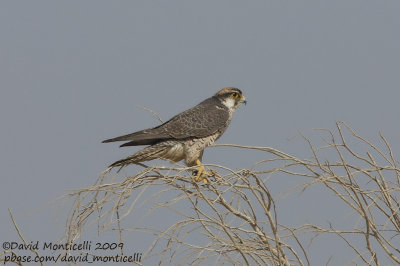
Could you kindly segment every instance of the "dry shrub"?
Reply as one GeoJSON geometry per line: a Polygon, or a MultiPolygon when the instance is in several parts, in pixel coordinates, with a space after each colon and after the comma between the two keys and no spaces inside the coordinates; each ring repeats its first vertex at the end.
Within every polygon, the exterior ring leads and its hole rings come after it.
{"type": "MultiPolygon", "coordinates": [[[[234,145],[213,145],[264,151],[265,156],[251,168],[236,171],[217,165],[206,165],[216,173],[207,185],[193,182],[191,168],[179,167],[145,167],[133,176],[124,177],[119,173],[111,174],[111,169],[106,169],[93,186],[75,191],[65,196],[74,200],[66,226],[66,241],[77,241],[93,225],[97,225],[98,233],[115,230],[121,240],[129,232],[146,232],[154,234],[154,242],[142,257],[157,259],[160,264],[220,264],[225,263],[239,265],[310,265],[307,243],[319,235],[337,236],[354,251],[354,259],[348,263],[363,264],[400,264],[399,235],[400,230],[399,203],[400,173],[391,149],[385,138],[381,136],[383,148],[379,148],[357,134],[343,122],[337,122],[335,132],[324,130],[323,144],[315,148],[310,139],[303,137],[310,147],[311,159],[300,159],[272,148],[234,145]],[[308,180],[295,188],[308,194],[308,188],[321,184],[353,211],[354,222],[349,224],[351,228],[339,229],[332,220],[327,227],[309,223],[298,226],[280,223],[275,202],[267,186],[266,175],[272,176],[279,173],[308,180]],[[177,219],[161,229],[156,226],[123,226],[136,211],[143,217],[162,212],[166,210],[177,219]]],[[[328,264],[331,258],[325,258],[328,264]]]]}

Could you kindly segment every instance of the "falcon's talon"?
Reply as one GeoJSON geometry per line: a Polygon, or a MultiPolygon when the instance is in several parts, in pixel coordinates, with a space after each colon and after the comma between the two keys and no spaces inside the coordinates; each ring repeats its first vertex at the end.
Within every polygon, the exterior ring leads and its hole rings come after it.
{"type": "Polygon", "coordinates": [[[209,176],[217,177],[215,176],[218,175],[217,171],[213,169],[210,169],[209,172],[209,176]]]}
{"type": "Polygon", "coordinates": [[[205,185],[206,184],[209,182],[207,178],[207,177],[214,176],[215,173],[214,170],[210,170],[209,172],[206,171],[204,165],[201,164],[200,160],[196,160],[196,165],[198,165],[198,169],[194,171],[197,173],[195,173],[196,177],[194,178],[195,182],[198,182],[203,181],[205,185]]]}

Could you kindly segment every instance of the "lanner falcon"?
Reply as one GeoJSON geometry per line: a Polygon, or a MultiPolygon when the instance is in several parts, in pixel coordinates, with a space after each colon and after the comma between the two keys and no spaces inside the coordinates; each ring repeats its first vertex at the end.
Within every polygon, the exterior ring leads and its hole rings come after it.
{"type": "Polygon", "coordinates": [[[229,125],[234,112],[239,105],[246,102],[241,90],[231,87],[227,87],[222,89],[212,96],[192,108],[180,113],[164,123],[156,127],[143,130],[103,141],[103,143],[118,141],[128,141],[119,147],[127,146],[150,145],[128,157],[124,159],[114,162],[110,167],[115,167],[157,159],[163,159],[177,162],[184,159],[187,166],[197,166],[197,174],[195,178],[196,182],[202,180],[206,183],[208,174],[201,162],[205,147],[209,146],[223,134],[229,125]]]}

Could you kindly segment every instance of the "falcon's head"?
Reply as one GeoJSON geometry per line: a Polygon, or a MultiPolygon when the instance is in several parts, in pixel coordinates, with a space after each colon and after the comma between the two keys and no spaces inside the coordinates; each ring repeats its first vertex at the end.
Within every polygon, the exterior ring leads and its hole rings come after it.
{"type": "Polygon", "coordinates": [[[240,105],[243,103],[245,104],[247,103],[244,96],[240,90],[236,88],[232,87],[228,87],[222,89],[215,94],[214,97],[218,98],[221,102],[224,105],[230,110],[234,110],[240,105]]]}

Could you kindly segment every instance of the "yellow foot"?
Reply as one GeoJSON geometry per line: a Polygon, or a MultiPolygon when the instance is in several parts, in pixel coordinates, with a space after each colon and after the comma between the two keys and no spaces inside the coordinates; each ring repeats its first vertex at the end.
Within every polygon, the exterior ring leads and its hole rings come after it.
{"type": "Polygon", "coordinates": [[[208,176],[212,176],[214,175],[214,171],[212,170],[209,172],[206,171],[204,166],[201,164],[200,160],[197,160],[196,163],[197,167],[198,165],[197,173],[195,179],[196,182],[203,181],[206,185],[208,182],[207,178],[208,176]]]}

